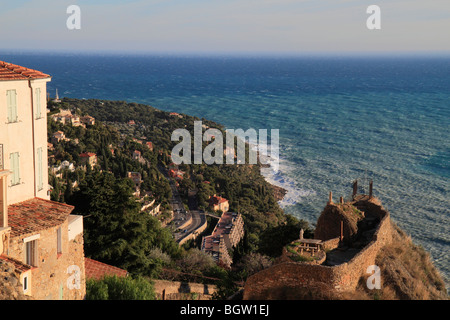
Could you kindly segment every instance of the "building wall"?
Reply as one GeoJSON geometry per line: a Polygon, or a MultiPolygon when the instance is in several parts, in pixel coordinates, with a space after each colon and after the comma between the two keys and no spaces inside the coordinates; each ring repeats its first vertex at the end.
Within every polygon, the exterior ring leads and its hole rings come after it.
{"type": "MultiPolygon", "coordinates": [[[[84,299],[86,291],[85,284],[85,269],[84,262],[83,233],[78,234],[72,241],[69,241],[68,218],[62,225],[43,230],[39,232],[38,247],[38,266],[32,269],[31,284],[31,294],[34,299],[41,300],[46,299],[57,300],[61,298],[65,300],[73,300],[84,299]],[[62,248],[62,254],[57,254],[57,229],[61,226],[62,248]],[[79,270],[79,289],[71,280],[76,278],[75,271],[79,270]]],[[[10,245],[9,256],[25,263],[25,251],[24,238],[29,237],[30,233],[22,237],[11,238],[10,245]]]]}
{"type": "Polygon", "coordinates": [[[32,80],[0,81],[0,144],[3,144],[3,159],[6,170],[11,168],[9,157],[11,153],[19,152],[20,178],[20,184],[12,186],[9,177],[7,183],[7,205],[9,205],[30,199],[36,196],[41,198],[48,199],[47,192],[48,185],[47,162],[47,136],[46,91],[46,83],[50,79],[40,79],[38,80],[32,80]],[[6,96],[7,90],[15,89],[17,94],[16,98],[17,104],[18,122],[8,123],[7,100],[6,96]],[[37,167],[38,161],[37,156],[38,148],[42,148],[43,189],[38,191],[37,184],[37,176],[38,172],[37,167]],[[35,88],[40,88],[41,92],[40,96],[41,112],[40,118],[36,120],[36,112],[31,109],[37,105],[35,100],[32,106],[32,95],[35,99],[35,88]]]}

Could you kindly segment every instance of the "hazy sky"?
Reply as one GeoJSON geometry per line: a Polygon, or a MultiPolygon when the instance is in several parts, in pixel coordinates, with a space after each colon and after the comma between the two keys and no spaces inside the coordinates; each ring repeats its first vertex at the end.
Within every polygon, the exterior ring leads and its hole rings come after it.
{"type": "Polygon", "coordinates": [[[242,52],[246,53],[257,52],[301,53],[320,52],[363,52],[374,53],[387,51],[402,52],[439,51],[450,52],[450,0],[246,0],[64,0],[0,0],[0,35],[2,39],[1,49],[28,49],[102,51],[199,52],[214,52],[223,53],[242,52]],[[367,6],[377,4],[381,9],[381,30],[369,30],[365,25],[369,16],[366,12],[367,6]],[[81,30],[69,30],[65,24],[70,15],[66,13],[68,5],[78,5],[81,10],[81,30]]]}

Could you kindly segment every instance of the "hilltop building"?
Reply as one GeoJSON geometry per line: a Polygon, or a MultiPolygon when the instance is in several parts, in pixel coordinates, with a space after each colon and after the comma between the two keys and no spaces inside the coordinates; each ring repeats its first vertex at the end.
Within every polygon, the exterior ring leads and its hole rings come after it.
{"type": "Polygon", "coordinates": [[[251,299],[278,299],[285,292],[304,294],[315,290],[317,294],[350,292],[356,289],[360,280],[366,273],[367,267],[374,265],[378,252],[392,243],[392,227],[389,213],[381,204],[380,200],[372,195],[372,181],[369,182],[369,195],[357,193],[357,182],[355,181],[351,198],[346,201],[341,196],[338,203],[333,202],[332,193],[330,192],[328,201],[317,221],[313,239],[305,239],[301,229],[299,238],[285,247],[282,254],[273,266],[250,276],[246,282],[244,292],[244,300],[251,299]]]}
{"type": "Polygon", "coordinates": [[[0,61],[0,98],[0,126],[0,259],[8,262],[14,266],[25,294],[35,299],[83,299],[85,295],[85,269],[83,243],[83,217],[70,214],[75,207],[49,200],[48,191],[47,156],[47,115],[45,111],[46,101],[46,83],[52,80],[50,76],[39,71],[0,61]]]}

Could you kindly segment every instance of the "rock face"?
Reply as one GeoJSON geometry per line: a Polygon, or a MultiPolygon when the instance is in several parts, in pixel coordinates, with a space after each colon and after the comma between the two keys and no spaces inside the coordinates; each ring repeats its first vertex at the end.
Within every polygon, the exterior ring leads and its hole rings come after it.
{"type": "Polygon", "coordinates": [[[341,233],[341,221],[342,223],[342,229],[344,242],[351,241],[356,235],[358,231],[358,223],[362,218],[362,216],[358,209],[350,205],[346,204],[341,206],[331,205],[326,206],[318,219],[316,228],[314,234],[315,239],[327,240],[340,237],[341,233]]]}
{"type": "Polygon", "coordinates": [[[24,295],[22,287],[17,273],[14,266],[10,263],[2,260],[0,260],[0,300],[29,300],[30,298],[24,295]]]}

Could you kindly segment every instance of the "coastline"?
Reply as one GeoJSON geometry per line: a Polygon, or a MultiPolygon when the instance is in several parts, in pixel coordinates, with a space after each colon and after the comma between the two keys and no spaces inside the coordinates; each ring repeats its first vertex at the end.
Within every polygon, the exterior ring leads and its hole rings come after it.
{"type": "Polygon", "coordinates": [[[277,202],[281,202],[284,198],[288,191],[285,189],[279,186],[272,184],[266,180],[271,186],[273,189],[273,194],[277,202]]]}

